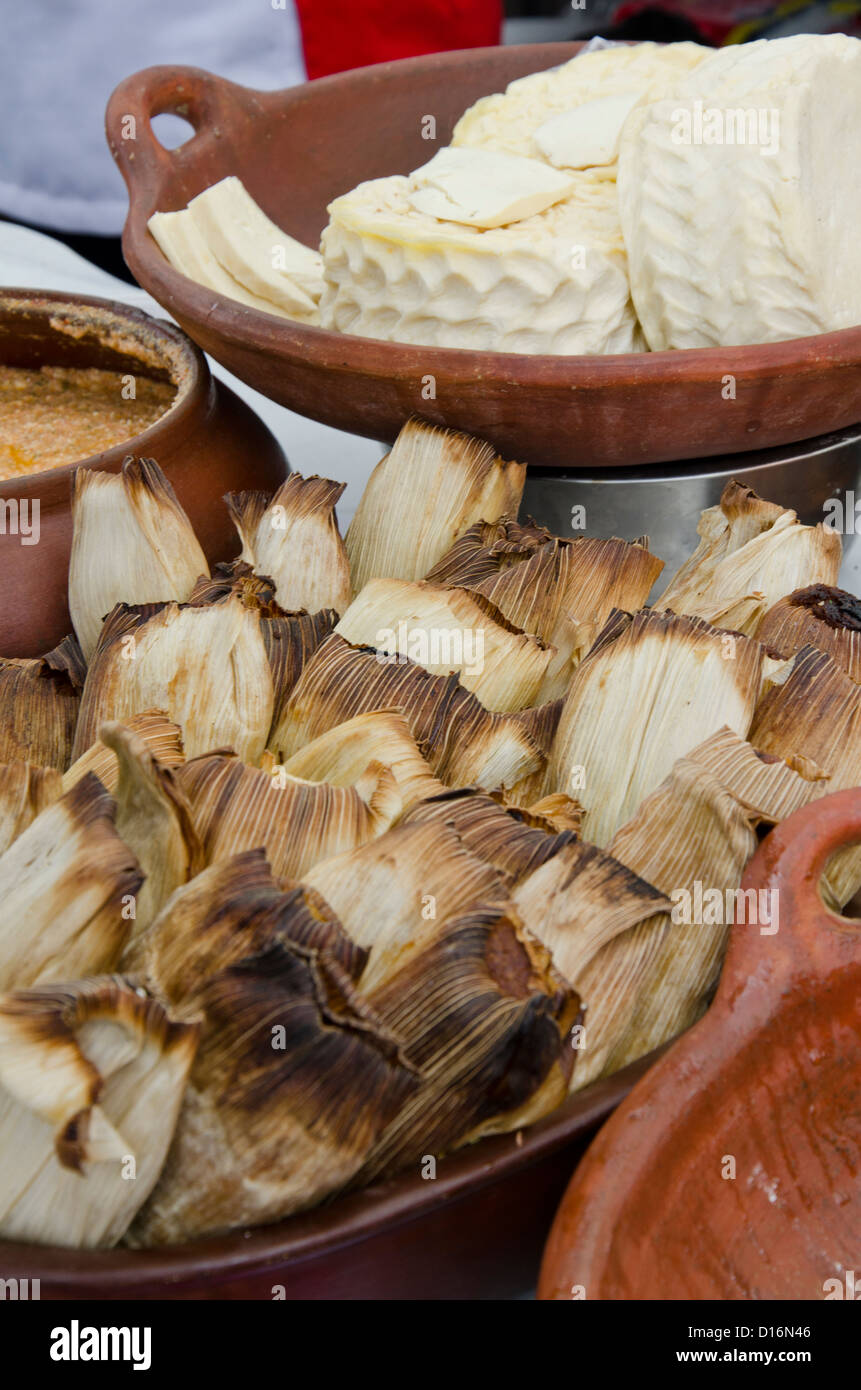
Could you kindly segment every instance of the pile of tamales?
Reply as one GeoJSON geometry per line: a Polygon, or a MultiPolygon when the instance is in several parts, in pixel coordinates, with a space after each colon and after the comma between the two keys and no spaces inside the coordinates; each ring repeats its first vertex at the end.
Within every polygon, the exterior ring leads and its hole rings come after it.
{"type": "MultiPolygon", "coordinates": [[[[526,471],[472,438],[411,421],[374,472],[343,540],[335,516],[340,484],[292,474],[274,497],[252,492],[225,498],[242,544],[239,558],[210,569],[187,517],[155,462],[129,459],[120,473],[76,472],[68,600],[75,632],[41,659],[0,660],[0,1237],[81,1247],[162,1244],[277,1220],[340,1192],[427,1162],[490,1133],[521,1130],[581,1088],[669,1040],[703,1014],[715,989],[731,923],[726,910],[679,912],[679,904],[730,901],[763,831],[806,803],[861,780],[861,606],[837,588],[840,537],[733,482],[700,521],[698,546],[651,607],[644,607],[664,567],[645,541],[558,536],[517,514],[526,471]]],[[[822,892],[838,910],[861,885],[859,851],[848,849],[829,864],[822,892]]]]}

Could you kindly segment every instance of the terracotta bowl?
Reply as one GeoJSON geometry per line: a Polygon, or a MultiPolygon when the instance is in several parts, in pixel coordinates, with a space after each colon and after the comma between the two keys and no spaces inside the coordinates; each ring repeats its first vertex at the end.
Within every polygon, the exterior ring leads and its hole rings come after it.
{"type": "MultiPolygon", "coordinates": [[[[238,552],[237,537],[221,499],[224,492],[246,488],[275,489],[289,470],[279,443],[249,407],[224,385],[213,380],[201,351],[176,327],[125,305],[98,298],[19,289],[0,289],[0,365],[95,367],[174,381],[178,394],[168,411],[148,429],[110,449],[79,461],[85,466],[116,472],[127,455],[154,457],[164,469],[190,517],[210,562],[230,558],[238,552]]],[[[72,464],[0,482],[0,518],[7,518],[0,534],[0,656],[36,656],[50,649],[71,630],[67,602],[67,577],[72,534],[70,502],[72,464]],[[32,503],[39,501],[39,539],[37,545],[24,544],[10,521],[10,504],[32,503]]]]}
{"type": "Polygon", "coordinates": [[[766,838],[746,872],[743,887],[778,894],[779,926],[775,934],[762,934],[756,925],[734,925],[717,995],[705,1018],[676,1043],[638,1084],[595,1140],[569,1186],[550,1233],[542,1268],[539,1297],[552,1300],[787,1300],[858,1299],[861,1222],[861,934],[858,921],[836,916],[824,907],[817,888],[827,859],[842,845],[861,842],[861,787],[835,794],[791,816],[766,838]]]}
{"type": "Polygon", "coordinates": [[[106,117],[108,141],[129,188],[130,207],[123,238],[125,258],[138,279],[206,351],[259,391],[302,414],[348,431],[390,442],[411,413],[488,438],[504,455],[547,467],[631,466],[763,449],[828,433],[861,420],[861,327],[770,345],[598,357],[531,356],[401,345],[305,327],[240,305],[199,286],[172,269],[146,228],[151,213],[183,208],[191,197],[227,175],[238,175],[274,221],[306,244],[317,245],[329,201],[366,179],[413,170],[449,140],[457,117],[479,96],[502,89],[511,79],[564,62],[580,44],[543,44],[444,53],[359,69],[279,92],[252,91],[191,67],[152,67],[126,79],[111,96],[106,117]],[[151,117],[164,111],[181,115],[195,128],[193,138],[169,153],[152,133],[151,117]],[[727,373],[736,376],[736,400],[723,400],[720,384],[727,373]],[[422,139],[422,119],[436,118],[436,142],[422,139]],[[436,399],[425,400],[422,387],[429,375],[435,378],[436,399]]]}

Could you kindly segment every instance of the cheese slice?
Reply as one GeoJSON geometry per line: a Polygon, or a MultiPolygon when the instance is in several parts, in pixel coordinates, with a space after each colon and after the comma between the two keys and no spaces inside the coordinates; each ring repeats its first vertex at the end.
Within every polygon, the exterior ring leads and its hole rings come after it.
{"type": "Polygon", "coordinates": [[[188,209],[199,231],[223,267],[251,292],[278,305],[290,313],[310,314],[322,291],[322,259],[319,253],[297,241],[272,222],[250,195],[237,177],[231,176],[220,181],[191,200],[188,209]]]}
{"type": "Polygon", "coordinates": [[[573,181],[538,161],[486,150],[454,149],[448,147],[443,149],[410,176],[410,203],[420,212],[432,217],[486,229],[504,226],[542,212],[572,191],[573,181]]]}
{"type": "Polygon", "coordinates": [[[630,112],[644,97],[643,89],[598,98],[551,117],[535,131],[534,138],[537,147],[548,161],[556,167],[573,169],[612,164],[617,159],[622,129],[630,112]]]}
{"type": "Polygon", "coordinates": [[[861,323],[861,168],[851,154],[861,122],[861,41],[844,35],[800,35],[785,39],[765,40],[717,51],[678,85],[672,98],[634,108],[623,130],[618,170],[620,218],[628,253],[633,301],[651,349],[688,348],[771,342],[831,331],[861,323]]]}
{"type": "Polygon", "coordinates": [[[148,222],[148,228],[170,264],[181,273],[204,287],[257,310],[281,316],[289,316],[276,305],[249,291],[229,274],[218,261],[205,241],[189,211],[185,209],[173,212],[152,214],[148,222]]]}

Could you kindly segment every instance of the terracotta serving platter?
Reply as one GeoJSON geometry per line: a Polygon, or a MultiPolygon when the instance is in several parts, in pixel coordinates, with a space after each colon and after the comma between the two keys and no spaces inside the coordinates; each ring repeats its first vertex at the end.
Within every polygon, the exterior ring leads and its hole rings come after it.
{"type": "Polygon", "coordinates": [[[823,867],[837,847],[861,840],[861,788],[835,794],[790,817],[766,838],[745,874],[744,888],[778,894],[779,930],[770,936],[749,925],[735,925],[717,995],[708,1013],[642,1079],[595,1140],[572,1180],[554,1222],[544,1257],[540,1286],[542,1299],[719,1300],[855,1298],[861,1283],[861,933],[858,923],[827,911],[817,891],[823,867]]]}
{"type": "Polygon", "coordinates": [[[249,90],[192,67],[155,66],[129,77],[114,92],[107,108],[107,138],[129,189],[130,207],[123,238],[125,258],[137,278],[203,348],[241,379],[285,406],[344,430],[390,442],[411,413],[488,438],[504,455],[547,467],[630,466],[762,449],[824,434],[861,420],[861,327],[771,345],[590,357],[507,354],[401,345],[305,327],[240,305],[199,286],[172,269],[146,228],[151,213],[183,208],[191,197],[227,175],[238,175],[273,220],[298,239],[315,246],[327,219],[326,204],[363,180],[415,169],[448,141],[458,116],[481,95],[500,90],[513,79],[573,57],[580,44],[543,44],[438,54],[360,69],[274,93],[249,90]],[[150,120],[164,111],[181,115],[195,128],[193,137],[171,153],[157,141],[150,120]],[[736,398],[725,401],[721,389],[726,373],[736,379],[736,398]],[[433,115],[437,140],[423,139],[423,119],[433,115]],[[433,377],[436,399],[428,399],[428,378],[433,377]]]}
{"type": "Polygon", "coordinates": [[[534,1288],[547,1229],[572,1167],[592,1135],[654,1059],[654,1055],[576,1094],[553,1114],[520,1134],[488,1139],[441,1162],[436,1179],[426,1180],[412,1173],[340,1199],[279,1224],[175,1247],[148,1251],[115,1250],[87,1252],[0,1242],[0,1268],[5,1279],[39,1279],[41,1299],[481,1299],[510,1297],[534,1288]]]}

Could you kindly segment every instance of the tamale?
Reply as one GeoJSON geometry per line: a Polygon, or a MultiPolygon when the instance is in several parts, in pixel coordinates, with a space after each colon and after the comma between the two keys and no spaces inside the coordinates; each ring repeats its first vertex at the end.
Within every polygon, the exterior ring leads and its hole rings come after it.
{"type": "Polygon", "coordinates": [[[63,789],[62,775],[55,769],[39,767],[17,760],[11,763],[0,765],[0,855],[2,855],[35,818],[62,795],[63,789]]]}
{"type": "Polygon", "coordinates": [[[77,640],[70,636],[43,657],[29,659],[0,658],[0,762],[7,763],[17,760],[64,771],[70,762],[86,668],[77,640]]]}
{"type": "MultiPolygon", "coordinates": [[[[169,769],[180,766],[184,760],[181,729],[160,710],[147,710],[140,714],[133,715],[122,722],[122,726],[141,739],[157,764],[169,769]]],[[[94,773],[110,793],[115,793],[119,778],[119,764],[116,753],[98,738],[81,757],[69,767],[62,780],[63,790],[68,791],[89,772],[94,773]]]]}
{"type": "Polygon", "coordinates": [[[263,751],[271,721],[274,696],[272,676],[256,610],[245,606],[239,594],[231,594],[224,602],[200,606],[170,604],[138,609],[120,603],[107,618],[87,675],[75,737],[74,758],[82,756],[96,740],[102,724],[112,720],[122,721],[142,711],[158,707],[181,727],[186,755],[192,757],[215,747],[230,747],[253,763],[263,751]]]}
{"type": "Polygon", "coordinates": [[[241,559],[251,565],[255,572],[274,580],[276,600],[285,611],[332,609],[341,615],[351,600],[350,568],[334,509],[346,485],[316,476],[306,478],[292,472],[271,499],[265,494],[257,492],[230,494],[225,499],[242,541],[241,559]]]}
{"type": "Polygon", "coordinates": [[[209,574],[206,557],[172,487],[155,460],[127,457],[117,474],[80,467],[73,472],[71,500],[73,535],[69,574],[69,607],[74,628],[86,660],[90,660],[96,647],[104,618],[120,602],[135,605],[171,600],[186,601],[199,575],[209,574]]]}
{"type": "Polygon", "coordinates": [[[798,589],[776,603],[763,617],[756,631],[757,640],[780,656],[789,658],[808,645],[828,653],[853,680],[861,683],[861,601],[846,591],[816,583],[807,588],[798,589]]]}
{"type": "Polygon", "coordinates": [[[159,1182],[128,1235],[133,1245],[160,1245],[275,1220],[317,1203],[353,1179],[377,1139],[417,1087],[420,1078],[402,1056],[397,1042],[329,956],[290,943],[277,942],[258,955],[229,965],[206,985],[199,997],[206,1022],[171,1148],[159,1182]]]}
{"type": "Polygon", "coordinates": [[[23,988],[51,980],[72,979],[113,969],[132,927],[137,896],[144,879],[136,858],[118,834],[114,822],[116,806],[92,773],[41,813],[0,857],[0,990],[23,988]]]}
{"type": "Polygon", "coordinates": [[[345,539],[355,595],[372,578],[421,579],[439,561],[459,535],[480,520],[492,522],[501,516],[517,514],[526,474],[525,464],[504,462],[486,442],[413,419],[402,428],[390,452],[377,464],[363,493],[345,539]]]}
{"type": "Polygon", "coordinates": [[[116,976],[18,990],[0,997],[0,1237],[83,1249],[116,1244],[155,1185],[170,1144],[197,1041],[198,1026],[176,1020],[140,988],[116,976]]]}
{"type": "Polygon", "coordinates": [[[800,523],[795,512],[759,498],[752,489],[732,480],[725,487],[719,505],[703,511],[698,528],[701,543],[672,579],[655,606],[703,619],[753,636],[768,608],[803,584],[835,585],[841,561],[842,548],[839,535],[822,523],[810,527],[800,523]]]}
{"type": "Polygon", "coordinates": [[[391,769],[405,806],[444,790],[443,784],[436,778],[419,750],[405,717],[396,711],[373,711],[358,715],[327,731],[300,749],[283,766],[283,771],[293,777],[342,787],[353,786],[363,776],[370,762],[383,763],[391,769]]]}
{"type": "Polygon", "coordinates": [[[461,684],[476,695],[487,709],[500,712],[520,710],[534,703],[553,652],[546,644],[510,624],[494,605],[461,589],[444,589],[427,583],[373,578],[367,582],[335,628],[336,633],[355,646],[374,646],[382,660],[398,665],[408,658],[436,676],[456,673],[461,684]]]}
{"type": "Polygon", "coordinates": [[[273,774],[248,766],[232,755],[222,753],[191,759],[177,773],[179,784],[188,799],[207,863],[221,862],[246,849],[264,848],[276,877],[299,878],[318,861],[354,848],[381,835],[402,811],[402,798],[390,769],[372,762],[361,779],[348,788],[310,782],[286,775],[280,767],[273,774]]]}
{"type": "Polygon", "coordinates": [[[726,725],[744,738],[750,725],[759,689],[763,652],[759,644],[743,636],[723,632],[698,619],[645,609],[634,616],[615,613],[574,675],[561,716],[547,774],[547,789],[575,795],[584,808],[583,837],[602,848],[671,770],[676,761],[709,734],[726,725]]]}
{"type": "Polygon", "coordinates": [[[540,817],[506,806],[493,797],[473,790],[453,790],[421,801],[406,811],[400,822],[401,826],[434,822],[445,825],[452,829],[466,848],[501,872],[513,882],[531,873],[574,840],[574,835],[568,827],[559,832],[540,817]]]}

